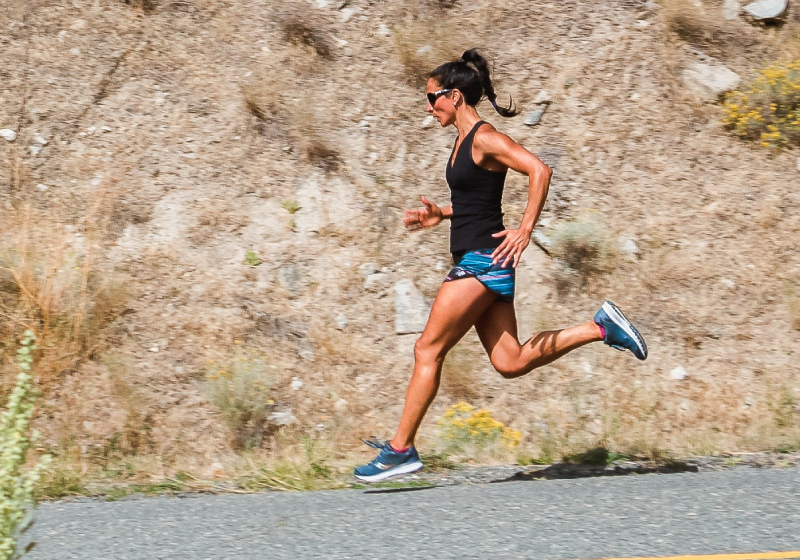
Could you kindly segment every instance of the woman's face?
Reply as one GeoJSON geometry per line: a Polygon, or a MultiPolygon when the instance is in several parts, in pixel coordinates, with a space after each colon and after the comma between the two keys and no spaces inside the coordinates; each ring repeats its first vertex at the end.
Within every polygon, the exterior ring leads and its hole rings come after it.
{"type": "MultiPolygon", "coordinates": [[[[443,128],[455,123],[456,119],[456,110],[452,101],[452,92],[437,96],[433,104],[426,100],[426,111],[432,115],[440,124],[443,128]]],[[[443,88],[432,78],[427,81],[426,94],[436,93],[443,88]]]]}

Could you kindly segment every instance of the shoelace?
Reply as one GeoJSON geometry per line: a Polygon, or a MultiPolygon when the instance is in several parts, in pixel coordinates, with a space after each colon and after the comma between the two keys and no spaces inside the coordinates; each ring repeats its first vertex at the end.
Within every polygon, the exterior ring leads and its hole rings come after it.
{"type": "Polygon", "coordinates": [[[386,446],[388,442],[383,442],[379,440],[376,436],[370,436],[370,438],[362,440],[365,444],[373,448],[383,450],[386,446]]]}

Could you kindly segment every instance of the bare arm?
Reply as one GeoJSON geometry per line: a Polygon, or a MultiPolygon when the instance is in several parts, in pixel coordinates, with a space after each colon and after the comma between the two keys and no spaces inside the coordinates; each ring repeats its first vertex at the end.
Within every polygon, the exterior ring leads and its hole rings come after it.
{"type": "Polygon", "coordinates": [[[492,129],[487,129],[476,135],[474,143],[477,153],[476,161],[497,163],[523,174],[529,176],[529,190],[528,201],[519,228],[506,230],[496,233],[493,237],[504,237],[503,243],[493,252],[493,262],[499,262],[505,260],[504,267],[510,262],[513,267],[517,266],[523,251],[528,246],[534,226],[540,215],[547,196],[552,170],[533,154],[507,136],[492,129]]]}
{"type": "Polygon", "coordinates": [[[413,231],[424,228],[433,227],[445,219],[450,219],[452,216],[452,206],[440,207],[429,201],[422,195],[421,200],[424,206],[423,208],[413,209],[404,211],[404,225],[408,230],[413,231]]]}

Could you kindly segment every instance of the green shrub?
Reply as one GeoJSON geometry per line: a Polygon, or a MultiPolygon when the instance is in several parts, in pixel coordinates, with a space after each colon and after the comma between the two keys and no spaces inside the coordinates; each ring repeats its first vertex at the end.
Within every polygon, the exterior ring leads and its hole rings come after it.
{"type": "Polygon", "coordinates": [[[234,446],[238,449],[249,449],[260,446],[264,438],[277,428],[267,421],[274,402],[270,396],[274,383],[274,378],[264,357],[255,351],[243,347],[238,342],[232,356],[223,362],[210,365],[203,383],[203,392],[210,402],[218,407],[224,420],[234,430],[234,446]]]}
{"type": "Polygon", "coordinates": [[[520,443],[522,436],[520,432],[504,425],[493,417],[489,410],[477,410],[472,406],[464,402],[460,402],[448,408],[438,422],[440,430],[440,436],[447,446],[457,448],[466,445],[471,445],[481,448],[499,441],[508,449],[512,449],[520,443]]]}
{"type": "Polygon", "coordinates": [[[617,253],[603,225],[590,219],[584,219],[565,222],[556,227],[551,237],[551,250],[552,254],[578,275],[581,284],[585,284],[590,277],[611,271],[615,265],[617,253]]]}
{"type": "Polygon", "coordinates": [[[28,451],[36,434],[31,437],[27,436],[33,409],[33,404],[36,394],[32,384],[31,367],[33,361],[32,352],[36,349],[34,332],[27,330],[17,352],[17,364],[19,369],[16,384],[10,395],[7,407],[0,418],[0,560],[20,557],[34,546],[32,542],[22,551],[17,550],[17,541],[31,524],[28,520],[32,510],[34,488],[50,460],[50,456],[43,456],[37,464],[26,472],[23,469],[28,451]]]}
{"type": "Polygon", "coordinates": [[[792,62],[776,64],[763,69],[744,91],[734,91],[727,96],[724,105],[724,125],[736,135],[743,139],[757,141],[764,147],[773,148],[784,148],[800,144],[800,60],[792,62]]]}
{"type": "Polygon", "coordinates": [[[246,253],[244,263],[252,267],[258,266],[263,262],[255,251],[249,250],[246,253]]]}

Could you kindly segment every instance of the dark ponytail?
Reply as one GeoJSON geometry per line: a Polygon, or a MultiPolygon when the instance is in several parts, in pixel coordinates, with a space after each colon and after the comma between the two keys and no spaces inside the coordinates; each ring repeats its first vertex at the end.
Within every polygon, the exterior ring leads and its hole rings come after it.
{"type": "Polygon", "coordinates": [[[467,105],[476,106],[485,95],[499,115],[505,117],[511,117],[519,114],[511,101],[508,108],[500,106],[496,103],[497,96],[491,82],[490,72],[487,60],[473,48],[464,52],[459,60],[445,63],[436,68],[430,73],[429,78],[433,78],[443,89],[458,89],[464,96],[467,105]]]}

